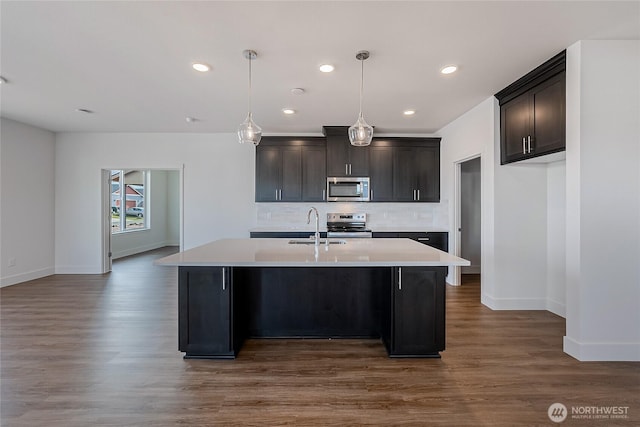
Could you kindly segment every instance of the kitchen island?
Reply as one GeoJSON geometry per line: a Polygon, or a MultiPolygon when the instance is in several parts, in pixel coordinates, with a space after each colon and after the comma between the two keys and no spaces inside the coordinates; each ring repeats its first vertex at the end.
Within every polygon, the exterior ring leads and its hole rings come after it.
{"type": "Polygon", "coordinates": [[[178,266],[179,350],[185,353],[185,358],[236,358],[245,338],[279,338],[283,337],[320,338],[362,337],[381,339],[390,357],[437,357],[445,347],[445,276],[449,265],[461,266],[470,265],[468,261],[408,239],[355,239],[331,240],[316,246],[310,240],[266,239],[226,239],[217,241],[157,260],[156,265],[178,266]]]}

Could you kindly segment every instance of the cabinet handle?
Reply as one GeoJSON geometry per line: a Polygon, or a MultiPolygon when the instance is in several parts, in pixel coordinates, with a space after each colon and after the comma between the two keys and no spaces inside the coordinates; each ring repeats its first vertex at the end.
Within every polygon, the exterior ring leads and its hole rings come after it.
{"type": "Polygon", "coordinates": [[[527,154],[526,148],[526,144],[525,137],[524,138],[523,136],[522,141],[523,154],[527,154]]]}
{"type": "Polygon", "coordinates": [[[222,289],[223,291],[227,288],[226,287],[225,281],[226,283],[225,276],[225,269],[223,266],[222,271],[222,289]]]}
{"type": "Polygon", "coordinates": [[[400,266],[398,269],[398,289],[401,290],[402,290],[402,269],[400,266]]]}
{"type": "Polygon", "coordinates": [[[370,200],[373,200],[374,196],[374,192],[372,188],[370,191],[370,200]]]}
{"type": "Polygon", "coordinates": [[[326,200],[326,189],[323,189],[322,192],[322,199],[323,201],[326,200]]]}
{"type": "Polygon", "coordinates": [[[420,198],[420,189],[418,189],[417,192],[417,199],[419,202],[420,198]]]}
{"type": "Polygon", "coordinates": [[[280,189],[279,192],[279,200],[282,201],[282,189],[280,189]]]}
{"type": "Polygon", "coordinates": [[[527,138],[528,148],[528,153],[531,153],[531,138],[530,134],[527,138]]]}
{"type": "Polygon", "coordinates": [[[275,192],[275,198],[277,202],[278,199],[278,189],[276,189],[275,192]]]}
{"type": "Polygon", "coordinates": [[[349,164],[349,175],[352,175],[352,164],[349,164]]]}
{"type": "Polygon", "coordinates": [[[349,175],[349,173],[348,164],[345,164],[345,175],[349,175]]]}

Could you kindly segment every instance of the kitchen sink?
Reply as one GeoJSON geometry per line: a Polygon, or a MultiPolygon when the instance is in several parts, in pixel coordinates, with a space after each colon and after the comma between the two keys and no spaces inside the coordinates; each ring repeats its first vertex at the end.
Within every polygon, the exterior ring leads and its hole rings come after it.
{"type": "MultiPolygon", "coordinates": [[[[313,245],[316,243],[313,239],[293,239],[288,242],[290,244],[313,245]]],[[[338,244],[347,244],[346,240],[342,240],[341,239],[337,240],[329,240],[329,244],[331,245],[338,244]]],[[[320,239],[319,242],[320,245],[324,245],[326,244],[326,240],[324,239],[320,239]]]]}

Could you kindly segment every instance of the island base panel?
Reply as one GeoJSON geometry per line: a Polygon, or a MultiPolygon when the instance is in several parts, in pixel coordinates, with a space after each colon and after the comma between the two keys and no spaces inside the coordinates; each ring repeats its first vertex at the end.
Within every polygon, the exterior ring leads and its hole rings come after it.
{"type": "Polygon", "coordinates": [[[445,300],[444,301],[446,267],[332,267],[312,268],[290,267],[179,267],[179,350],[185,353],[185,358],[222,359],[234,358],[238,353],[244,340],[249,337],[264,338],[381,338],[390,357],[438,357],[444,346],[445,300]]]}

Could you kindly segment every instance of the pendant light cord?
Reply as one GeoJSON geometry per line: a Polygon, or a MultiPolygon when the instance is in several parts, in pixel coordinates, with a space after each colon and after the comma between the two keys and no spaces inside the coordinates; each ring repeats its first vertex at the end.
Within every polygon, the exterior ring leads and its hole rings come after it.
{"type": "Polygon", "coordinates": [[[364,59],[361,59],[361,76],[360,95],[360,116],[362,116],[362,107],[363,89],[363,73],[364,63],[364,59]]]}
{"type": "Polygon", "coordinates": [[[248,98],[248,107],[249,115],[251,115],[251,97],[252,87],[251,80],[252,68],[251,70],[252,55],[250,52],[249,55],[249,82],[248,87],[249,85],[248,98]]]}

